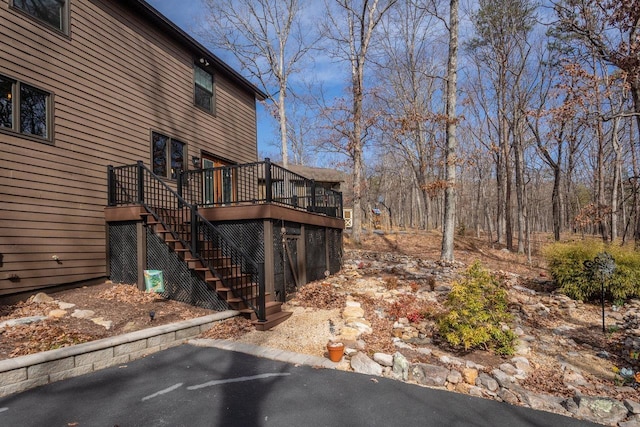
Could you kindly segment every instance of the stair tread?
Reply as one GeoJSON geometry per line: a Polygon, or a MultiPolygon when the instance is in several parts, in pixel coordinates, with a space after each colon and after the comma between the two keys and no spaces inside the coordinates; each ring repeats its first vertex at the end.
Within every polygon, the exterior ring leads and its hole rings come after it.
{"type": "Polygon", "coordinates": [[[257,330],[261,331],[265,331],[270,329],[283,322],[289,318],[293,313],[286,311],[279,311],[281,312],[274,313],[266,316],[266,320],[263,322],[256,320],[252,321],[252,323],[256,328],[257,330]]]}

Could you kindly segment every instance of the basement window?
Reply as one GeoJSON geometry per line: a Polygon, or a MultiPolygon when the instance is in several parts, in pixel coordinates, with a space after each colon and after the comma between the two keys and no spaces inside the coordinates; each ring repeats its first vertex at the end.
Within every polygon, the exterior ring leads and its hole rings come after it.
{"type": "Polygon", "coordinates": [[[69,0],[13,0],[13,6],[16,8],[21,10],[35,19],[48,25],[66,34],[68,31],[68,6],[69,0]]]}

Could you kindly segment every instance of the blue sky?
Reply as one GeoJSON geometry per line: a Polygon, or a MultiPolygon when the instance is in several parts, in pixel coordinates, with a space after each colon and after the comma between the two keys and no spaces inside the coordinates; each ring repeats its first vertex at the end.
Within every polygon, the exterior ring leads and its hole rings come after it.
{"type": "MultiPolygon", "coordinates": [[[[200,17],[203,15],[205,9],[203,3],[199,0],[147,0],[147,2],[170,20],[197,40],[202,42],[196,33],[200,17]]],[[[277,125],[274,119],[269,116],[260,103],[257,104],[258,123],[258,148],[260,156],[277,158],[279,157],[277,145],[278,144],[277,125]]],[[[225,61],[226,59],[224,53],[218,52],[203,43],[207,47],[215,54],[225,61]]]]}

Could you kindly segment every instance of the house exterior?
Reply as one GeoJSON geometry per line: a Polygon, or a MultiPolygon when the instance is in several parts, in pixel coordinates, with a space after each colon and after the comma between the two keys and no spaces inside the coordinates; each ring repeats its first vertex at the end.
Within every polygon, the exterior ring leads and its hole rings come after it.
{"type": "MultiPolygon", "coordinates": [[[[111,199],[112,169],[127,165],[143,165],[163,187],[180,190],[179,180],[186,172],[198,169],[223,168],[257,161],[256,102],[266,95],[142,0],[0,0],[0,172],[0,301],[39,291],[102,281],[112,276],[111,267],[119,251],[110,241],[111,229],[123,221],[133,221],[160,234],[156,225],[147,222],[152,213],[116,205],[146,202],[141,198],[134,200],[111,199]]],[[[137,274],[147,267],[146,255],[138,258],[137,274]]],[[[225,181],[210,182],[221,189],[225,181]]]]}

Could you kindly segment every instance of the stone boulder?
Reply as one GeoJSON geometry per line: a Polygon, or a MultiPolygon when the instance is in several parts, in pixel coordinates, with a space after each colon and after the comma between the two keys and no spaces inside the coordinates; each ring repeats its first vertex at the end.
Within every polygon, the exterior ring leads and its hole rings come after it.
{"type": "Polygon", "coordinates": [[[411,366],[409,370],[409,378],[419,384],[430,386],[441,387],[445,385],[450,371],[445,367],[423,363],[418,363],[411,366]]]}
{"type": "Polygon", "coordinates": [[[616,425],[627,417],[629,411],[623,403],[613,399],[605,397],[583,396],[577,396],[567,402],[567,409],[577,417],[601,424],[608,425],[616,425]]]}
{"type": "Polygon", "coordinates": [[[382,366],[372,360],[363,353],[358,351],[351,359],[351,367],[355,372],[364,374],[369,375],[382,376],[382,366]]]}

